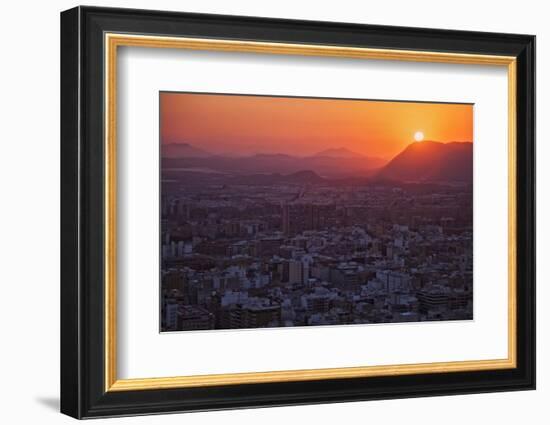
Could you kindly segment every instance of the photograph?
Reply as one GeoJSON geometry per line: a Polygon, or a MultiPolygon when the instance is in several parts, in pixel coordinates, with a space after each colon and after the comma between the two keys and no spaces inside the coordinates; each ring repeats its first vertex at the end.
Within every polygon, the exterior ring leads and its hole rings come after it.
{"type": "Polygon", "coordinates": [[[382,100],[163,91],[159,93],[160,205],[160,320],[161,332],[395,323],[414,322],[473,320],[473,190],[474,104],[400,100],[382,100]]]}

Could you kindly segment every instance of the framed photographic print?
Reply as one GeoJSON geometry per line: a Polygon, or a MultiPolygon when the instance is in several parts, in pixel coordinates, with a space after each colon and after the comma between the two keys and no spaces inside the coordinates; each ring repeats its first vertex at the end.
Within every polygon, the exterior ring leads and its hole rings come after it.
{"type": "Polygon", "coordinates": [[[119,9],[79,7],[61,13],[61,190],[62,194],[61,369],[61,412],[79,418],[535,389],[535,134],[535,36],[119,9]]]}

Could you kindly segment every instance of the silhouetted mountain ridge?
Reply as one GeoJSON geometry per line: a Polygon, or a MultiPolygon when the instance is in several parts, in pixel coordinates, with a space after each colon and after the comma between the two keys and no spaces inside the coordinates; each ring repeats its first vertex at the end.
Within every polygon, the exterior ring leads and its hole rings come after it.
{"type": "Polygon", "coordinates": [[[413,142],[396,156],[374,176],[378,179],[417,182],[471,182],[473,178],[473,144],[468,142],[451,142],[445,143],[434,141],[413,142]]]}
{"type": "Polygon", "coordinates": [[[233,157],[214,154],[186,143],[162,145],[163,169],[173,172],[200,169],[204,172],[220,173],[257,178],[264,182],[269,178],[283,182],[284,178],[314,183],[326,179],[366,178],[377,181],[421,182],[471,182],[473,178],[473,145],[469,142],[453,142],[423,141],[410,144],[387,164],[383,159],[366,157],[344,148],[328,149],[310,157],[300,157],[279,153],[267,154],[263,153],[244,157],[233,157]]]}

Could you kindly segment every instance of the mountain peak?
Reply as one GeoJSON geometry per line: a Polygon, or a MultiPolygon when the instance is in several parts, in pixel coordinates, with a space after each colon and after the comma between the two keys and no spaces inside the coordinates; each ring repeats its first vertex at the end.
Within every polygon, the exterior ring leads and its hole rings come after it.
{"type": "Polygon", "coordinates": [[[400,153],[395,157],[378,173],[377,177],[384,179],[406,181],[460,181],[464,182],[473,180],[473,145],[469,142],[451,142],[445,143],[437,141],[412,142],[400,153]]]}

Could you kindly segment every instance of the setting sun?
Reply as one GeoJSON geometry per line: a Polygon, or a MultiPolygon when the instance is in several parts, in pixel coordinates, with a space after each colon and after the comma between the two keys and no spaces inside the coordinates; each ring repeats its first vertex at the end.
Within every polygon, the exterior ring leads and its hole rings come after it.
{"type": "Polygon", "coordinates": [[[420,131],[416,131],[418,132],[415,132],[414,137],[415,141],[419,142],[423,140],[424,138],[424,133],[420,131]]]}
{"type": "Polygon", "coordinates": [[[189,93],[161,92],[160,96],[161,112],[161,138],[163,144],[185,143],[215,154],[230,153],[237,156],[277,153],[296,156],[310,156],[327,149],[344,148],[362,155],[390,160],[410,144],[430,140],[442,142],[459,141],[473,142],[473,109],[471,104],[453,104],[380,101],[349,99],[337,99],[189,93]],[[206,125],[208,120],[216,125],[206,125]]]}

